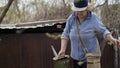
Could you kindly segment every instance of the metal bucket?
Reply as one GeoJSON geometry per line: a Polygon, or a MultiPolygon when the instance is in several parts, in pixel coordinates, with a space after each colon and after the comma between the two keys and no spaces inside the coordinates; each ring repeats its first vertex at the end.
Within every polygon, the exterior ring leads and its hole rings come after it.
{"type": "Polygon", "coordinates": [[[67,56],[63,56],[65,57],[59,58],[55,57],[53,58],[54,62],[54,68],[70,68],[70,58],[67,56]],[[56,58],[57,58],[57,59],[56,60],[56,58]]]}
{"type": "Polygon", "coordinates": [[[100,61],[100,57],[98,53],[88,53],[86,54],[87,58],[87,68],[101,68],[100,61]]]}

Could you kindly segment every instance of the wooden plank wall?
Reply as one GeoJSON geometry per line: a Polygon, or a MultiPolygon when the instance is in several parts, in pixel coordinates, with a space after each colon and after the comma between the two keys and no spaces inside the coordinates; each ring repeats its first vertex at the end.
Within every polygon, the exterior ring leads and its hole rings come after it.
{"type": "Polygon", "coordinates": [[[41,34],[8,34],[0,35],[1,40],[0,43],[0,68],[53,68],[53,63],[52,58],[54,57],[53,54],[52,50],[51,49],[51,45],[55,45],[54,46],[57,52],[59,51],[60,47],[60,39],[54,40],[56,39],[52,39],[48,37],[43,33],[41,34]]]}
{"type": "MultiPolygon", "coordinates": [[[[51,45],[55,45],[54,46],[57,52],[59,51],[60,47],[60,39],[55,40],[55,39],[50,38],[45,35],[45,33],[32,33],[34,34],[30,33],[32,34],[0,34],[0,68],[53,68],[53,62],[52,57],[53,59],[53,53],[51,49],[51,45]]],[[[102,68],[114,68],[114,51],[113,46],[106,46],[103,52],[102,61],[102,68]]],[[[68,47],[67,50],[67,54],[69,54],[70,47],[68,47]]]]}

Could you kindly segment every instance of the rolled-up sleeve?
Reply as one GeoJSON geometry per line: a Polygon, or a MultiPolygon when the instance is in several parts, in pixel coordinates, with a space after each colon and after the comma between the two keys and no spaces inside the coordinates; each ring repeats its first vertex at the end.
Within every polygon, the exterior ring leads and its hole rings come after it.
{"type": "Polygon", "coordinates": [[[110,31],[106,30],[103,35],[104,39],[107,40],[106,37],[107,34],[111,34],[110,31]]]}
{"type": "Polygon", "coordinates": [[[107,34],[111,34],[111,33],[101,21],[99,18],[98,18],[96,22],[96,27],[97,31],[101,37],[103,37],[106,41],[106,36],[107,34]]]}
{"type": "Polygon", "coordinates": [[[68,18],[66,22],[66,25],[64,29],[62,34],[61,39],[64,39],[69,40],[70,30],[70,18],[68,18]]]}

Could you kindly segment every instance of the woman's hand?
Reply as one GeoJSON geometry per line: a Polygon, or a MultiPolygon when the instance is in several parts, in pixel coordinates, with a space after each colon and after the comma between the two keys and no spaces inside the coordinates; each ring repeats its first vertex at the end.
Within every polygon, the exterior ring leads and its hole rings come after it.
{"type": "Polygon", "coordinates": [[[62,57],[65,56],[65,51],[64,50],[60,50],[58,54],[58,57],[62,57]]]}
{"type": "Polygon", "coordinates": [[[112,43],[118,47],[120,48],[120,40],[114,39],[112,39],[112,43]]]}
{"type": "Polygon", "coordinates": [[[114,44],[112,45],[115,45],[120,48],[120,40],[119,40],[115,38],[110,34],[107,34],[106,38],[108,38],[106,39],[110,41],[114,44]]]}

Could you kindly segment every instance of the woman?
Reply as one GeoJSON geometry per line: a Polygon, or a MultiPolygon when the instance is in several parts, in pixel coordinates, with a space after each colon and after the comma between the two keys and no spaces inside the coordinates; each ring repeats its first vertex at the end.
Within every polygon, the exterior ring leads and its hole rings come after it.
{"type": "Polygon", "coordinates": [[[112,36],[110,32],[103,24],[97,15],[96,15],[90,11],[88,9],[88,0],[76,0],[78,1],[74,1],[73,4],[73,5],[71,9],[73,10],[73,12],[69,17],[67,20],[65,29],[64,30],[62,34],[61,41],[61,48],[59,52],[59,57],[64,56],[65,54],[66,49],[68,41],[70,40],[71,44],[71,53],[70,55],[73,61],[73,64],[74,68],[86,68],[86,63],[85,63],[80,66],[76,63],[78,63],[78,61],[82,61],[86,59],[85,56],[85,54],[82,48],[82,46],[79,40],[79,39],[76,26],[76,18],[79,22],[79,26],[78,24],[80,31],[79,29],[82,38],[88,50],[88,52],[95,52],[96,50],[96,44],[97,44],[96,40],[96,36],[94,32],[92,31],[96,31],[100,34],[97,34],[102,37],[106,40],[108,40],[112,42],[113,44],[118,46],[119,48],[120,46],[120,41],[119,41],[112,36]]]}

